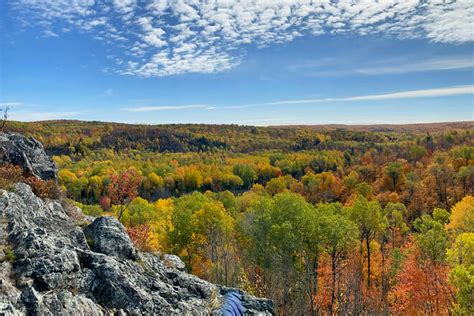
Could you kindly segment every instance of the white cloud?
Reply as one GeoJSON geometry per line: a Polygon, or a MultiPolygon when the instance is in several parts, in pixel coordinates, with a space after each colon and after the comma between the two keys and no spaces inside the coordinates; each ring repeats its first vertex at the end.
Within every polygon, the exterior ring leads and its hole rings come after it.
{"type": "Polygon", "coordinates": [[[128,14],[132,12],[133,12],[136,2],[135,0],[113,0],[113,5],[114,5],[116,9],[122,13],[128,14]]]}
{"type": "MultiPolygon", "coordinates": [[[[256,107],[263,107],[274,106],[315,104],[339,102],[377,101],[383,100],[404,99],[426,98],[437,97],[445,97],[463,95],[474,95],[474,85],[468,85],[466,86],[458,86],[419,90],[401,91],[397,92],[380,94],[331,98],[304,99],[286,100],[262,103],[249,104],[225,106],[219,107],[221,109],[238,109],[256,107]]],[[[173,105],[153,106],[131,107],[123,108],[122,111],[133,112],[149,112],[174,110],[197,109],[199,108],[207,110],[212,110],[217,109],[217,107],[203,104],[196,104],[192,105],[173,105]]],[[[242,121],[238,121],[241,123],[249,123],[254,122],[253,118],[252,120],[242,121]]],[[[255,119],[255,121],[263,122],[265,119],[255,119]]]]}
{"type": "Polygon", "coordinates": [[[470,57],[459,57],[457,58],[446,58],[426,60],[420,60],[416,62],[407,63],[403,63],[396,65],[392,65],[384,67],[372,67],[356,69],[355,72],[369,75],[388,74],[396,74],[416,72],[431,71],[446,70],[467,69],[474,68],[474,58],[470,57]]]}
{"type": "Polygon", "coordinates": [[[3,107],[14,107],[23,105],[23,103],[21,102],[0,102],[0,108],[3,107]]]}
{"type": "Polygon", "coordinates": [[[419,90],[407,91],[392,93],[376,95],[358,96],[340,99],[343,101],[361,101],[376,100],[399,99],[412,98],[435,97],[450,96],[461,95],[465,95],[474,94],[474,85],[464,86],[443,88],[433,89],[419,90]]]}
{"type": "Polygon", "coordinates": [[[44,37],[58,37],[60,36],[56,33],[50,30],[44,30],[43,33],[44,37]]]}
{"type": "Polygon", "coordinates": [[[123,109],[124,110],[128,112],[150,112],[159,111],[176,110],[193,109],[197,108],[201,108],[210,109],[209,105],[197,104],[195,105],[190,105],[170,106],[153,106],[135,107],[131,107],[123,109]]]}
{"type": "Polygon", "coordinates": [[[209,73],[226,70],[238,64],[247,44],[263,47],[273,44],[288,42],[305,35],[349,33],[363,35],[379,33],[401,38],[425,38],[434,42],[451,43],[473,42],[474,38],[474,7],[471,0],[448,1],[390,0],[330,1],[326,0],[314,1],[305,0],[239,1],[157,0],[150,1],[114,0],[112,6],[92,0],[16,0],[18,10],[27,24],[39,25],[56,34],[64,29],[76,28],[88,32],[94,32],[95,37],[104,39],[111,45],[122,51],[124,63],[117,66],[120,73],[143,76],[162,76],[194,72],[209,73]]]}
{"type": "Polygon", "coordinates": [[[474,95],[474,85],[468,85],[466,86],[449,87],[430,89],[405,91],[373,95],[353,96],[348,97],[332,98],[305,99],[299,100],[287,100],[263,103],[231,106],[227,106],[226,108],[242,108],[253,107],[268,106],[291,105],[314,104],[319,103],[342,102],[367,101],[381,100],[400,99],[426,98],[429,97],[441,97],[461,95],[474,95]]]}
{"type": "Polygon", "coordinates": [[[335,76],[356,74],[371,75],[396,74],[413,73],[431,71],[458,70],[466,70],[474,68],[474,58],[471,56],[456,56],[432,58],[428,58],[424,56],[414,56],[391,59],[385,59],[366,61],[343,56],[338,58],[324,58],[316,60],[307,60],[296,62],[286,68],[287,70],[301,72],[307,76],[335,76]],[[354,64],[359,65],[354,68],[354,64]]]}
{"type": "Polygon", "coordinates": [[[158,47],[166,46],[167,42],[161,39],[161,35],[163,35],[164,31],[158,28],[159,29],[154,29],[142,36],[143,41],[153,46],[158,47]]]}

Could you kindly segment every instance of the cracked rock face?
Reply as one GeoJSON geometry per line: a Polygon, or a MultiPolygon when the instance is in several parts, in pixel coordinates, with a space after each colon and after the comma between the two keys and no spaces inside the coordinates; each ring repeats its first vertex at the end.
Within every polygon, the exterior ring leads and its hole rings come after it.
{"type": "Polygon", "coordinates": [[[14,260],[0,260],[0,314],[13,315],[109,315],[114,313],[136,315],[198,315],[219,314],[219,310],[212,310],[211,298],[215,297],[222,302],[226,293],[232,290],[242,294],[242,302],[248,315],[273,315],[272,301],[264,299],[259,299],[237,290],[215,285],[183,272],[184,267],[181,260],[176,256],[166,255],[161,258],[156,255],[138,252],[133,246],[124,228],[114,217],[99,217],[83,231],[67,215],[58,201],[44,201],[34,195],[30,187],[24,184],[16,184],[12,192],[0,191],[0,246],[10,248],[14,254],[14,260]]]}
{"type": "Polygon", "coordinates": [[[19,166],[27,173],[38,177],[44,180],[56,180],[58,172],[57,167],[51,159],[45,152],[42,144],[33,138],[29,138],[17,133],[0,133],[0,162],[19,166]]]}

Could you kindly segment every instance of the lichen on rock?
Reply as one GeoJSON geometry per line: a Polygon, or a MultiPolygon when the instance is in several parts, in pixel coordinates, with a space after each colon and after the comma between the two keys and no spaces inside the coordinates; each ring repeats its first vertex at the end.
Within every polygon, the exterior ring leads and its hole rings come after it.
{"type": "Polygon", "coordinates": [[[13,165],[21,167],[27,174],[33,175],[43,180],[57,180],[58,171],[55,164],[45,152],[43,145],[38,141],[31,137],[29,138],[17,133],[0,133],[0,163],[13,165]]]}

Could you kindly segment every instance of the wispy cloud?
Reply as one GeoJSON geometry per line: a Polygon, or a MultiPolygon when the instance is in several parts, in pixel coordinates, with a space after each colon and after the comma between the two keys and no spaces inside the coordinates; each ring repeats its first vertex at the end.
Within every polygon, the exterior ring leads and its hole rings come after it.
{"type": "Polygon", "coordinates": [[[364,75],[383,75],[413,73],[432,71],[461,70],[469,70],[474,68],[474,57],[470,56],[455,56],[432,58],[427,58],[423,56],[414,56],[391,59],[376,60],[366,61],[355,58],[353,59],[344,56],[337,58],[333,57],[316,60],[309,60],[297,61],[285,68],[293,72],[303,73],[304,75],[312,77],[324,77],[345,76],[357,74],[364,75]],[[356,63],[357,67],[352,66],[356,63]]]}
{"type": "Polygon", "coordinates": [[[447,58],[433,59],[427,60],[408,63],[399,63],[399,64],[382,67],[371,67],[356,69],[355,72],[368,75],[391,74],[397,74],[419,72],[429,71],[452,70],[469,69],[474,68],[474,57],[458,57],[456,58],[447,58]]]}
{"type": "MultiPolygon", "coordinates": [[[[260,47],[288,42],[303,36],[319,36],[323,34],[383,34],[401,38],[425,38],[434,42],[451,43],[474,42],[474,7],[471,1],[429,1],[403,0],[383,1],[375,0],[353,1],[318,1],[298,0],[246,1],[155,0],[149,1],[125,0],[114,0],[109,6],[100,1],[39,0],[15,0],[18,17],[33,27],[43,27],[52,37],[66,30],[77,29],[89,33],[98,40],[105,41],[119,53],[116,71],[123,74],[152,77],[191,73],[211,73],[223,71],[238,65],[249,43],[260,47]]],[[[437,67],[425,64],[424,68],[437,67]]],[[[365,69],[367,74],[375,70],[365,69]]]]}
{"type": "Polygon", "coordinates": [[[282,125],[290,124],[294,124],[296,120],[298,119],[294,118],[284,117],[286,118],[260,118],[245,120],[236,120],[224,122],[227,124],[231,123],[234,124],[246,125],[263,126],[268,126],[273,124],[282,125]]]}
{"type": "Polygon", "coordinates": [[[125,108],[122,110],[129,112],[148,112],[158,111],[179,110],[190,109],[203,108],[209,110],[214,109],[214,107],[210,107],[209,105],[199,104],[195,104],[197,105],[185,105],[157,106],[153,106],[135,107],[131,107],[125,108]]]}
{"type": "MultiPolygon", "coordinates": [[[[238,109],[256,107],[281,106],[286,105],[294,105],[317,104],[323,103],[346,102],[369,101],[375,101],[397,99],[411,99],[418,98],[441,97],[446,97],[460,95],[474,95],[474,85],[467,85],[463,86],[447,87],[429,89],[403,91],[371,95],[366,95],[343,97],[314,98],[312,99],[301,99],[285,100],[261,103],[221,106],[220,109],[238,109]]],[[[207,110],[213,110],[219,107],[202,104],[198,104],[194,105],[177,105],[155,106],[131,107],[121,109],[128,112],[150,112],[157,111],[180,110],[201,108],[207,110]]],[[[254,119],[245,121],[238,121],[241,123],[252,123],[254,119]]],[[[262,122],[262,118],[257,121],[262,122]]]]}
{"type": "Polygon", "coordinates": [[[43,36],[46,37],[58,37],[60,36],[56,33],[50,30],[46,30],[43,32],[43,36]]]}
{"type": "Polygon", "coordinates": [[[449,96],[462,95],[474,95],[474,85],[465,85],[467,86],[448,87],[431,89],[403,91],[390,93],[371,95],[356,96],[333,98],[302,99],[277,101],[264,103],[229,106],[225,108],[232,108],[236,109],[241,108],[267,106],[294,105],[315,104],[320,103],[343,102],[368,101],[398,99],[406,99],[449,96]]]}
{"type": "Polygon", "coordinates": [[[23,105],[23,103],[21,102],[0,102],[0,107],[14,107],[23,105]]]}
{"type": "Polygon", "coordinates": [[[464,95],[474,94],[474,85],[469,85],[465,86],[431,89],[421,90],[405,91],[393,93],[384,94],[376,95],[358,96],[340,99],[343,101],[362,101],[377,100],[398,99],[413,98],[434,97],[464,95]]]}

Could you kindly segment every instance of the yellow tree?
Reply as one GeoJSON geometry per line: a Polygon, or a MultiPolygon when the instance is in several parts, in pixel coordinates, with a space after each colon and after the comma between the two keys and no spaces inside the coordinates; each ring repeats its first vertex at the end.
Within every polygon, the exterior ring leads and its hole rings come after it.
{"type": "Polygon", "coordinates": [[[210,254],[210,258],[214,266],[214,272],[215,282],[228,285],[229,279],[229,263],[227,259],[229,256],[229,251],[226,247],[233,231],[234,220],[226,211],[222,203],[221,202],[209,199],[201,206],[199,210],[192,215],[192,222],[195,229],[195,234],[202,235],[196,239],[203,241],[200,247],[207,248],[210,254]]]}
{"type": "Polygon", "coordinates": [[[451,209],[451,213],[450,222],[447,226],[448,231],[457,234],[464,232],[474,232],[474,197],[470,196],[466,196],[460,201],[451,209]]]}

